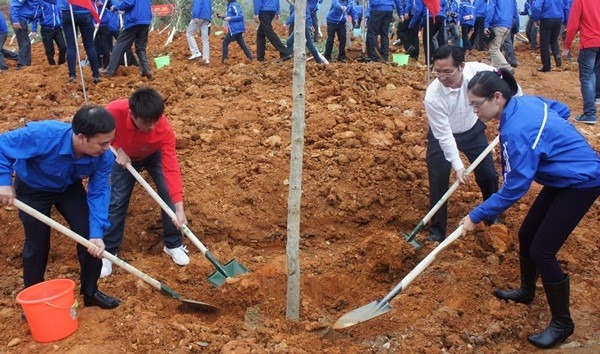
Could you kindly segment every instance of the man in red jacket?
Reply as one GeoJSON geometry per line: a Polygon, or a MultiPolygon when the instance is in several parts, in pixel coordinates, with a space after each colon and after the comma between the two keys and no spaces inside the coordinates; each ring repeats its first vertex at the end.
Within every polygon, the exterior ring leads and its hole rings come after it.
{"type": "Polygon", "coordinates": [[[575,121],[588,124],[595,124],[597,119],[595,103],[600,102],[600,8],[597,3],[592,1],[574,0],[571,9],[568,22],[564,49],[562,55],[565,59],[570,53],[570,47],[577,33],[580,32],[580,51],[578,56],[579,72],[579,76],[583,101],[583,114],[575,117],[575,121]]]}
{"type": "MultiPolygon", "coordinates": [[[[126,216],[129,202],[136,178],[125,168],[129,162],[138,171],[146,169],[154,182],[159,195],[176,214],[178,220],[171,220],[166,213],[162,210],[164,252],[171,256],[175,263],[182,266],[189,264],[189,260],[179,227],[187,223],[183,205],[183,183],[175,149],[176,139],[172,128],[164,114],[164,101],[158,92],[152,88],[144,87],[135,91],[128,100],[115,100],[105,107],[115,118],[117,129],[112,145],[117,151],[117,157],[111,173],[111,194],[109,212],[110,227],[103,236],[107,251],[116,255],[123,238],[126,216]]],[[[112,263],[104,258],[101,278],[110,275],[112,271],[112,263]]]]}

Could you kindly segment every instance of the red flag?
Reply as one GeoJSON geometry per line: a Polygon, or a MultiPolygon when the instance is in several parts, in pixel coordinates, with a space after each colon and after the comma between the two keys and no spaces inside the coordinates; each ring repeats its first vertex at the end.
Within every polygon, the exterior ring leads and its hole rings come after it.
{"type": "Polygon", "coordinates": [[[92,15],[98,24],[102,21],[101,20],[98,14],[96,9],[92,4],[91,0],[68,0],[68,3],[84,8],[90,11],[92,15]]]}
{"type": "MultiPolygon", "coordinates": [[[[423,0],[423,2],[426,7],[430,12],[435,19],[436,15],[440,12],[441,8],[440,0],[423,0]]],[[[71,1],[73,0],[68,0],[71,1]]]]}

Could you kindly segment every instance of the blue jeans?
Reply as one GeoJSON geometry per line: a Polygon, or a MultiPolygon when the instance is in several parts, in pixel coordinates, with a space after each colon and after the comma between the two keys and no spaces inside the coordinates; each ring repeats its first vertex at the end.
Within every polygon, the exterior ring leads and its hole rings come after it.
{"type": "Polygon", "coordinates": [[[228,57],[228,46],[232,41],[236,41],[247,57],[251,62],[254,59],[250,50],[247,46],[245,42],[243,37],[243,33],[238,33],[232,36],[230,32],[228,31],[222,43],[222,61],[224,62],[228,57]]]}
{"type": "Polygon", "coordinates": [[[62,11],[62,21],[63,29],[67,45],[67,60],[69,77],[76,77],[77,52],[76,41],[74,34],[73,26],[80,31],[82,40],[90,65],[94,77],[99,78],[99,65],[98,58],[93,39],[94,26],[92,20],[92,15],[89,13],[73,13],[74,25],[71,19],[71,15],[70,11],[62,11]]]}
{"type": "MultiPolygon", "coordinates": [[[[111,225],[104,235],[104,241],[107,251],[112,254],[116,254],[118,251],[123,239],[125,224],[125,220],[131,195],[136,181],[134,177],[127,169],[122,167],[115,163],[112,169],[111,176],[111,192],[109,212],[109,220],[111,225]]],[[[147,170],[157,188],[157,192],[170,209],[174,211],[175,209],[170,197],[162,169],[162,155],[160,150],[143,159],[131,163],[137,172],[143,169],[147,170]]],[[[171,219],[165,212],[161,210],[163,229],[163,239],[164,245],[168,248],[175,248],[181,246],[183,243],[181,232],[176,228],[171,219]]]]}
{"type": "Polygon", "coordinates": [[[579,76],[583,101],[583,114],[587,116],[596,117],[595,97],[600,97],[600,47],[591,48],[581,49],[578,56],[579,72],[579,76]]]}

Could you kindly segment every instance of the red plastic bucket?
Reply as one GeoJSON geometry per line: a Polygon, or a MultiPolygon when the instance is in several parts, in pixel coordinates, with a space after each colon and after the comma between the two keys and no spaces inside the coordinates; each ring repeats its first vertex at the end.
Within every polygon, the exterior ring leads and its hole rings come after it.
{"type": "Polygon", "coordinates": [[[76,314],[77,303],[74,297],[74,290],[75,284],[73,280],[67,279],[55,279],[36,284],[23,290],[17,295],[16,300],[22,307],[33,337],[38,342],[50,342],[59,340],[64,338],[75,332],[78,327],[77,312],[76,314]]]}

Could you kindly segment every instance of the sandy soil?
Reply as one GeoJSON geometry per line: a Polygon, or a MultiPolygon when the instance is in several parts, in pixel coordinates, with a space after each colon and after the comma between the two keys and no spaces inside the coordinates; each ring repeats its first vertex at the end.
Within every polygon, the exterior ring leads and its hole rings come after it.
{"type": "MultiPolygon", "coordinates": [[[[515,286],[518,282],[517,230],[539,186],[505,213],[505,224],[479,230],[451,244],[406,290],[392,301],[392,312],[346,330],[332,330],[332,325],[341,315],[384,296],[436,246],[428,242],[418,251],[404,240],[400,231],[411,231],[428,210],[427,172],[424,159],[427,124],[422,103],[425,86],[425,66],[412,62],[407,66],[357,63],[354,59],[362,56],[359,42],[349,51],[350,63],[322,67],[311,61],[307,66],[307,93],[301,236],[301,318],[298,323],[286,320],[286,231],[292,103],[291,93],[292,63],[278,64],[272,49],[266,63],[247,63],[238,47],[232,43],[228,65],[220,64],[221,38],[211,37],[212,64],[190,63],[185,35],[179,34],[168,48],[162,48],[168,34],[151,33],[149,58],[169,52],[172,65],[155,71],[152,82],[140,77],[136,67],[121,68],[116,76],[93,86],[89,68],[84,68],[89,102],[100,105],[127,96],[136,88],[150,84],[165,96],[168,116],[178,135],[178,151],[185,184],[185,198],[189,226],[222,263],[235,258],[251,271],[216,289],[205,280],[215,269],[187,239],[192,264],[179,268],[162,251],[159,208],[140,187],[134,193],[120,257],[188,298],[208,302],[221,308],[216,313],[203,313],[180,306],[181,302],[162,294],[118,267],[112,276],[99,282],[102,290],[123,300],[121,306],[111,311],[81,306],[78,311],[79,328],[72,336],[52,344],[35,343],[14,299],[22,289],[22,228],[14,207],[0,210],[0,305],[0,353],[67,351],[73,353],[117,352],[296,353],[440,353],[524,353],[536,350],[526,340],[527,335],[546,326],[550,316],[540,283],[537,297],[530,306],[503,303],[490,295],[494,287],[515,286]]],[[[84,101],[80,83],[67,83],[67,67],[47,67],[41,43],[33,45],[33,66],[1,75],[0,132],[18,127],[29,121],[52,118],[68,120],[84,101]]],[[[598,299],[600,205],[597,201],[558,255],[572,279],[571,309],[577,330],[557,352],[596,353],[600,351],[600,325],[598,299]]],[[[579,115],[581,102],[576,61],[566,62],[563,68],[539,75],[540,57],[519,43],[517,77],[525,92],[565,101],[579,115]]],[[[74,242],[55,231],[46,277],[79,279],[74,242]]],[[[454,225],[482,199],[476,185],[461,187],[449,201],[449,225],[454,225]]],[[[577,126],[596,149],[600,149],[599,126],[577,126]]],[[[475,53],[469,59],[487,61],[487,53],[475,53]]],[[[245,36],[254,52],[255,46],[252,31],[245,36]]],[[[497,126],[488,127],[490,141],[497,133],[497,126]]],[[[417,237],[424,242],[426,230],[417,237]]]]}

